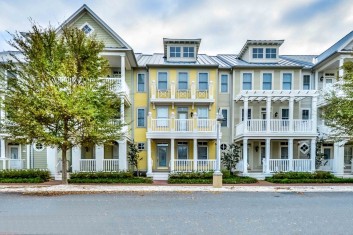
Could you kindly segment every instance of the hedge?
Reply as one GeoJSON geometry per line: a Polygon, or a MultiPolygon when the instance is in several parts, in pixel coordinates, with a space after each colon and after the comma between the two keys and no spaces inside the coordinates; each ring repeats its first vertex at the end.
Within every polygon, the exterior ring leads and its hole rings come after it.
{"type": "Polygon", "coordinates": [[[269,182],[276,183],[353,183],[353,179],[349,178],[339,178],[335,177],[332,173],[328,172],[320,171],[318,171],[313,173],[305,172],[282,172],[274,174],[272,177],[266,177],[265,180],[269,182]]]}
{"type": "Polygon", "coordinates": [[[139,177],[135,177],[132,172],[79,172],[77,173],[72,173],[70,176],[69,183],[122,183],[126,184],[145,183],[151,183],[153,182],[151,178],[139,177]]]}
{"type": "Polygon", "coordinates": [[[50,177],[50,173],[48,170],[30,169],[24,169],[18,170],[12,169],[10,170],[1,170],[0,173],[0,183],[40,183],[44,182],[49,181],[50,177]]]}

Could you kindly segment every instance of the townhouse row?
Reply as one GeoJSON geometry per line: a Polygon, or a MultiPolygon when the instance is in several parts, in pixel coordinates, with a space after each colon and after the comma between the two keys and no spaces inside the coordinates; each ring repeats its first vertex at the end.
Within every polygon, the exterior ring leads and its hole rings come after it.
{"type": "MultiPolygon", "coordinates": [[[[94,34],[105,43],[105,50],[100,54],[110,62],[111,70],[103,79],[112,82],[112,88],[121,99],[120,121],[127,124],[124,128],[124,137],[111,145],[96,146],[88,144],[68,151],[69,171],[111,171],[126,170],[130,167],[126,158],[128,145],[134,141],[141,151],[142,159],[139,164],[140,169],[156,179],[166,179],[170,172],[210,171],[215,169],[216,160],[216,147],[225,152],[229,144],[235,142],[241,146],[241,160],[237,165],[237,170],[242,174],[261,178],[279,171],[299,171],[308,172],[318,170],[330,171],[337,175],[352,175],[351,161],[353,156],[352,143],[348,137],[336,143],[332,137],[330,129],[320,117],[321,107],[325,106],[322,91],[331,86],[343,72],[340,68],[344,62],[352,59],[353,31],[319,55],[280,55],[280,50],[283,40],[248,40],[238,54],[222,54],[214,56],[199,53],[202,39],[163,39],[163,53],[145,54],[135,53],[131,47],[87,6],[85,4],[62,24],[80,28],[89,35],[94,34]],[[317,139],[324,140],[320,146],[325,157],[319,165],[315,161],[317,139]],[[217,147],[217,113],[222,114],[224,118],[220,123],[221,144],[217,147]]],[[[59,174],[61,170],[60,149],[43,146],[40,142],[33,145],[20,145],[8,139],[6,133],[1,133],[0,148],[0,168],[48,168],[54,176],[59,174]]],[[[5,62],[10,53],[4,51],[1,56],[5,62]]],[[[2,112],[0,117],[4,119],[6,115],[2,112]]]]}

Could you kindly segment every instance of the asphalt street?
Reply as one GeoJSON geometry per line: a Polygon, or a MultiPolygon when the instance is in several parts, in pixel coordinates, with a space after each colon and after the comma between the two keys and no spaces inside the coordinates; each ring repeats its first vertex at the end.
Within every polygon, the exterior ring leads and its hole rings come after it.
{"type": "Polygon", "coordinates": [[[0,234],[336,234],[353,234],[353,193],[240,193],[224,193],[195,192],[191,193],[127,193],[80,195],[40,196],[0,193],[0,234]]]}

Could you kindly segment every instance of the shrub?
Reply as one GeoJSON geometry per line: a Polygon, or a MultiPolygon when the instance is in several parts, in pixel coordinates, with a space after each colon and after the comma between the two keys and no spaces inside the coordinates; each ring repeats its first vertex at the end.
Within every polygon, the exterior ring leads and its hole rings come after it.
{"type": "Polygon", "coordinates": [[[48,181],[50,178],[50,173],[48,170],[32,169],[26,169],[16,170],[13,169],[9,170],[1,170],[0,173],[0,182],[6,183],[10,183],[10,181],[14,182],[15,183],[25,183],[31,181],[30,183],[38,183],[48,181]]]}
{"type": "Polygon", "coordinates": [[[332,173],[323,171],[318,171],[313,173],[303,172],[286,172],[284,173],[282,172],[274,174],[272,177],[266,177],[266,181],[274,183],[353,183],[353,179],[347,179],[339,178],[335,177],[332,173]]]}
{"type": "Polygon", "coordinates": [[[121,171],[123,172],[82,172],[72,173],[69,180],[69,183],[125,183],[132,183],[130,184],[137,183],[152,183],[152,179],[150,178],[139,177],[135,177],[132,172],[127,172],[121,171]]]}

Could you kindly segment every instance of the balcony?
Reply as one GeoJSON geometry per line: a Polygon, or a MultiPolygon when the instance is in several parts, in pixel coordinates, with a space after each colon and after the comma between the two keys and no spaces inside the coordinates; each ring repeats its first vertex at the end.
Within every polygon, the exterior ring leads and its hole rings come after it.
{"type": "Polygon", "coordinates": [[[130,90],[125,80],[120,77],[116,77],[112,78],[101,78],[102,82],[103,83],[107,85],[109,89],[118,95],[123,95],[130,103],[130,90]]]}
{"type": "Polygon", "coordinates": [[[167,119],[154,119],[149,116],[148,121],[148,127],[147,138],[176,138],[191,139],[196,138],[211,139],[215,139],[217,135],[216,130],[217,128],[216,123],[217,123],[216,119],[199,119],[195,118],[191,119],[177,119],[173,118],[167,119]]]}
{"type": "Polygon", "coordinates": [[[215,99],[214,98],[214,87],[212,81],[210,81],[207,90],[202,90],[196,89],[195,81],[191,83],[190,89],[177,89],[177,88],[174,82],[171,82],[170,89],[162,90],[158,89],[156,82],[152,80],[151,90],[151,94],[150,98],[152,103],[172,103],[172,104],[176,102],[181,103],[201,103],[205,104],[210,103],[208,104],[214,103],[215,99]]]}
{"type": "Polygon", "coordinates": [[[294,135],[316,135],[316,127],[313,126],[313,120],[294,119],[291,121],[287,119],[270,119],[269,127],[267,124],[267,120],[261,119],[249,119],[246,126],[244,121],[235,126],[235,137],[248,136],[262,136],[266,135],[271,136],[294,135]]]}

